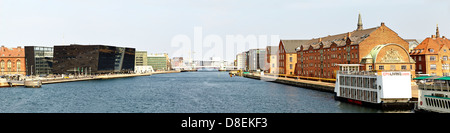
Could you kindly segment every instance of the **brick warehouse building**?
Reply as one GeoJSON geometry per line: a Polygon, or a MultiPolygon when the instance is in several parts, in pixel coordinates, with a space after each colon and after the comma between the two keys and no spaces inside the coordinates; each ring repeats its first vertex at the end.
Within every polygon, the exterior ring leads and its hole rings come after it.
{"type": "Polygon", "coordinates": [[[25,75],[26,74],[25,65],[25,50],[19,46],[20,47],[14,48],[9,48],[2,46],[0,52],[0,65],[1,73],[0,75],[17,74],[25,75]]]}
{"type": "Polygon", "coordinates": [[[410,70],[413,75],[415,68],[415,62],[409,55],[408,48],[410,44],[400,37],[383,23],[378,27],[363,30],[360,15],[359,17],[357,30],[351,32],[323,37],[310,40],[296,48],[297,54],[297,62],[295,71],[295,75],[312,77],[329,78],[336,78],[336,72],[339,68],[338,64],[357,64],[361,67],[359,69],[364,71],[377,70],[410,70]]]}

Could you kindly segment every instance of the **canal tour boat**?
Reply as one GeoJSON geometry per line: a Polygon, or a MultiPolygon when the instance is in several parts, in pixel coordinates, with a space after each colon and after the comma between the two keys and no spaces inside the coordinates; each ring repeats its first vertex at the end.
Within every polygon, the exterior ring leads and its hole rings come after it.
{"type": "Polygon", "coordinates": [[[335,98],[341,101],[348,102],[360,105],[380,108],[389,110],[392,109],[413,109],[415,104],[410,101],[412,97],[411,92],[411,72],[409,71],[359,71],[359,64],[340,64],[340,71],[336,71],[335,98]]]}
{"type": "Polygon", "coordinates": [[[418,86],[418,96],[419,94],[418,101],[416,111],[421,112],[433,112],[446,113],[450,113],[450,81],[450,77],[439,77],[441,78],[437,78],[430,82],[424,83],[419,83],[418,86]]]}

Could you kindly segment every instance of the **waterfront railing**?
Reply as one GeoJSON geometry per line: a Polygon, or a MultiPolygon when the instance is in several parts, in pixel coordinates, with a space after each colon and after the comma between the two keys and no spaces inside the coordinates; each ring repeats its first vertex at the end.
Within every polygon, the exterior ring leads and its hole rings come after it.
{"type": "Polygon", "coordinates": [[[445,91],[450,92],[450,85],[447,83],[426,83],[424,84],[418,84],[418,88],[422,90],[440,91],[445,91]]]}

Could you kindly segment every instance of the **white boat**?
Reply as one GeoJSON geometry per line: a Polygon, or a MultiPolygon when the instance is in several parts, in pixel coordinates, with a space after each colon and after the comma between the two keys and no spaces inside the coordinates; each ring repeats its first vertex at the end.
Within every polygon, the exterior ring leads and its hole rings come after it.
{"type": "Polygon", "coordinates": [[[28,88],[40,88],[42,86],[42,82],[40,80],[36,80],[30,79],[32,80],[25,80],[24,82],[24,86],[28,88]]]}
{"type": "Polygon", "coordinates": [[[415,104],[410,101],[412,97],[411,92],[411,76],[410,71],[358,71],[357,69],[345,68],[348,67],[359,67],[357,66],[348,66],[342,63],[341,70],[337,72],[335,90],[334,90],[336,94],[335,98],[338,100],[366,106],[372,106],[379,107],[383,109],[413,109],[415,104]]]}
{"type": "Polygon", "coordinates": [[[450,113],[450,84],[450,77],[440,77],[442,78],[437,78],[432,82],[420,84],[418,84],[418,102],[416,111],[438,112],[441,113],[450,113]]]}

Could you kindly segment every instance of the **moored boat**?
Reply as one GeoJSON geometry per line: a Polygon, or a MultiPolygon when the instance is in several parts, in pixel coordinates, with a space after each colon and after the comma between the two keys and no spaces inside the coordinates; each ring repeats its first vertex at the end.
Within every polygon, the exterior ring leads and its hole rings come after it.
{"type": "MultiPolygon", "coordinates": [[[[414,103],[410,101],[411,97],[411,76],[410,71],[359,71],[356,69],[342,69],[337,72],[335,90],[336,95],[335,99],[356,104],[366,106],[370,106],[389,110],[392,109],[398,110],[407,109],[414,109],[414,103]]],[[[358,67],[356,66],[350,66],[353,67],[358,67]]]]}
{"type": "Polygon", "coordinates": [[[425,112],[423,111],[429,112],[450,113],[450,77],[439,77],[441,78],[436,78],[430,82],[424,83],[419,83],[418,86],[418,102],[417,106],[416,111],[421,112],[425,112]]]}
{"type": "Polygon", "coordinates": [[[25,80],[24,82],[24,86],[28,88],[40,88],[42,86],[42,82],[39,80],[25,80]]]}

